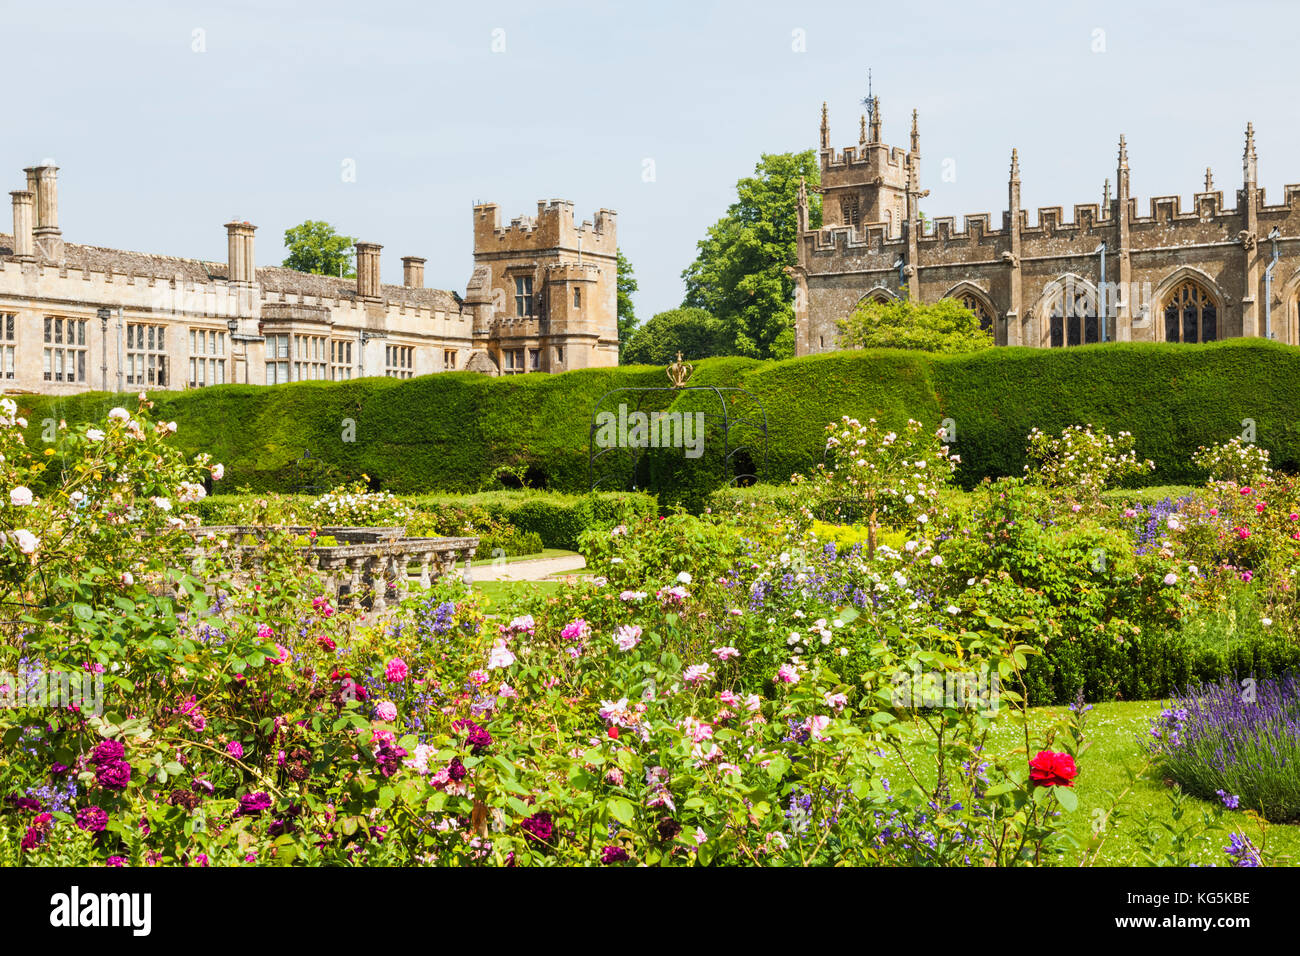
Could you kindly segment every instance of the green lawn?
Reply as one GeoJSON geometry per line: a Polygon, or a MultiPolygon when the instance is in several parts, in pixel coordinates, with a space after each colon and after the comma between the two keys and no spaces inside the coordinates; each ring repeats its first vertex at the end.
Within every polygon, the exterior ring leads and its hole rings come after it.
{"type": "MultiPolygon", "coordinates": [[[[511,564],[516,562],[552,558],[563,557],[578,554],[577,552],[559,548],[545,548],[539,552],[505,558],[505,564],[511,564]]],[[[470,565],[474,567],[491,565],[499,559],[488,557],[474,560],[470,565]]]]}
{"type": "Polygon", "coordinates": [[[541,581],[486,581],[473,583],[474,589],[480,592],[486,600],[486,610],[489,616],[493,616],[499,611],[497,606],[527,594],[539,594],[548,595],[556,593],[564,582],[557,580],[543,580],[541,581]]]}
{"type": "MultiPolygon", "coordinates": [[[[1092,745],[1079,759],[1079,775],[1075,781],[1079,807],[1071,816],[1070,830],[1083,848],[1091,838],[1094,821],[1113,807],[1116,797],[1130,785],[1126,767],[1136,772],[1146,763],[1139,738],[1144,738],[1164,705],[1159,701],[1100,703],[1089,713],[1084,733],[1092,745]]],[[[1096,862],[1100,865],[1126,866],[1142,864],[1133,837],[1146,810],[1164,820],[1170,819],[1169,788],[1160,780],[1140,779],[1123,800],[1118,821],[1112,819],[1113,832],[1106,838],[1096,862]]],[[[1221,822],[1225,827],[1238,829],[1263,850],[1266,863],[1289,866],[1300,860],[1300,825],[1266,825],[1266,832],[1243,812],[1225,812],[1221,822]]],[[[1199,840],[1195,863],[1224,866],[1230,861],[1221,850],[1228,842],[1229,831],[1209,833],[1199,840]]],[[[1005,718],[990,736],[988,750],[1000,754],[1023,746],[1023,731],[1015,719],[1005,718]]],[[[1031,735],[1068,714],[1064,705],[1031,709],[1031,735]]],[[[901,785],[907,778],[901,762],[892,757],[889,776],[901,785]]],[[[1188,797],[1188,813],[1183,820],[1198,820],[1204,803],[1188,797]]],[[[1073,852],[1068,862],[1078,864],[1083,850],[1073,852]]]]}

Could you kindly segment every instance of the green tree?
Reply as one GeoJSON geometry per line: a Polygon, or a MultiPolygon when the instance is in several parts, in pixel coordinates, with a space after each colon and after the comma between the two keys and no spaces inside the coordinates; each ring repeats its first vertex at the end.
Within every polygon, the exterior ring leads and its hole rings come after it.
{"type": "MultiPolygon", "coordinates": [[[[698,244],[698,258],[682,273],[687,287],[683,306],[703,308],[723,322],[735,353],[758,358],[782,358],[794,355],[793,304],[794,282],[785,270],[797,260],[797,208],[800,179],[812,187],[819,183],[818,159],[811,149],[799,153],[763,154],[753,176],[737,181],[737,200],[698,244]]],[[[817,229],[821,223],[820,195],[809,191],[810,226],[817,229]]]]}
{"type": "Polygon", "coordinates": [[[730,339],[724,324],[704,310],[692,307],[683,307],[658,313],[634,331],[623,354],[622,364],[668,365],[676,359],[679,350],[687,361],[728,354],[730,339]]]}
{"type": "Polygon", "coordinates": [[[338,235],[332,225],[326,222],[309,220],[285,231],[284,242],[289,254],[283,263],[284,267],[303,272],[335,276],[354,277],[352,248],[356,241],[355,237],[338,235]]]}
{"type": "Polygon", "coordinates": [[[844,347],[912,349],[933,352],[957,353],[978,351],[995,345],[991,333],[980,328],[978,316],[954,299],[942,299],[932,305],[923,305],[905,298],[886,302],[868,301],[861,303],[849,317],[840,321],[841,343],[844,347]]]}
{"type": "Polygon", "coordinates": [[[631,264],[619,248],[617,254],[617,324],[620,353],[627,345],[637,324],[632,296],[639,288],[631,264]]]}

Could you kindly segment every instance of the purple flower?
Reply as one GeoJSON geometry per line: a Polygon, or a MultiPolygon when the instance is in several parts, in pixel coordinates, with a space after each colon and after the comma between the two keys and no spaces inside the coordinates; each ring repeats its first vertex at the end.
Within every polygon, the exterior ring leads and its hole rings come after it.
{"type": "Polygon", "coordinates": [[[466,776],[467,771],[459,757],[453,757],[447,768],[449,777],[453,781],[458,782],[466,776]]]}
{"type": "Polygon", "coordinates": [[[486,748],[492,744],[493,739],[488,731],[467,718],[453,722],[452,729],[456,731],[467,731],[467,742],[471,748],[471,752],[475,755],[482,753],[486,748]]]}
{"type": "Polygon", "coordinates": [[[381,744],[375,751],[375,760],[383,777],[390,777],[401,768],[403,758],[408,755],[408,751],[400,747],[388,744],[381,744]]]}
{"type": "Polygon", "coordinates": [[[272,801],[268,794],[259,791],[249,793],[240,798],[237,816],[258,816],[272,806],[272,801]]]}
{"type": "Polygon", "coordinates": [[[1232,810],[1238,809],[1239,803],[1239,796],[1227,794],[1224,790],[1220,789],[1215,792],[1220,799],[1225,808],[1232,810]]]}
{"type": "Polygon", "coordinates": [[[626,850],[620,846],[612,845],[608,845],[603,848],[601,856],[602,864],[607,865],[629,861],[629,856],[626,850]]]}
{"type": "Polygon", "coordinates": [[[120,741],[112,740],[104,740],[93,749],[89,762],[93,764],[100,765],[107,763],[113,763],[124,760],[125,754],[124,746],[120,741]]]}
{"type": "Polygon", "coordinates": [[[101,762],[95,770],[97,784],[105,789],[125,790],[130,783],[131,765],[123,760],[117,760],[112,762],[101,762]]]}
{"type": "Polygon", "coordinates": [[[539,841],[544,843],[550,840],[554,833],[554,827],[551,815],[548,811],[540,811],[522,821],[521,828],[529,835],[539,841]]]}
{"type": "Polygon", "coordinates": [[[98,806],[91,806],[80,809],[76,816],[76,824],[80,829],[90,832],[101,832],[105,830],[109,819],[107,813],[98,806]]]}
{"type": "Polygon", "coordinates": [[[1254,847],[1250,840],[1241,834],[1233,833],[1230,838],[1230,844],[1224,848],[1225,853],[1235,861],[1231,864],[1235,867],[1260,867],[1261,863],[1258,849],[1254,847]]]}
{"type": "Polygon", "coordinates": [[[121,856],[116,855],[107,857],[105,862],[106,866],[113,867],[123,867],[126,862],[125,858],[121,856]]]}
{"type": "Polygon", "coordinates": [[[242,745],[239,741],[230,741],[226,747],[227,752],[233,757],[238,760],[243,758],[244,752],[242,745]]]}

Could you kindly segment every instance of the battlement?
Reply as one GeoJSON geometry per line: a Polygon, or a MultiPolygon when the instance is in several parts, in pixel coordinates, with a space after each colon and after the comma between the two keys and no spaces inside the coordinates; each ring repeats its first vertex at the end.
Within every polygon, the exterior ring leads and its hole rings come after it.
{"type": "Polygon", "coordinates": [[[832,148],[820,152],[820,166],[823,171],[841,171],[864,167],[887,165],[901,170],[905,169],[908,153],[900,147],[892,147],[877,143],[864,143],[857,146],[846,147],[838,151],[832,148]]]}
{"type": "Polygon", "coordinates": [[[474,252],[476,257],[506,252],[532,253],[570,251],[593,255],[614,257],[616,253],[616,212],[603,208],[598,210],[592,220],[576,221],[573,201],[553,199],[538,202],[536,217],[520,216],[513,218],[508,226],[502,227],[500,207],[495,203],[483,203],[474,205],[474,252]]]}

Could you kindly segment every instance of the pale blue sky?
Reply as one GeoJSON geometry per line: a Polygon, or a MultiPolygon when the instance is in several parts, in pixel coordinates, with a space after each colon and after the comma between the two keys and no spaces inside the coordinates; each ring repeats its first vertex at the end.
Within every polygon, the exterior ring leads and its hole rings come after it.
{"type": "Polygon", "coordinates": [[[257,264],[279,263],[284,229],[307,218],[326,219],[346,233],[383,244],[384,281],[401,282],[400,255],[425,255],[428,285],[462,291],[471,269],[471,204],[495,199],[506,217],[535,213],[537,199],[568,197],[584,219],[603,206],[619,211],[619,243],[633,263],[641,286],[636,305],[642,318],[680,302],[681,276],[707,226],[722,214],[760,154],[816,147],[820,102],[829,101],[833,144],[854,144],[868,66],[881,101],[886,140],[905,146],[912,107],[920,109],[924,210],[930,217],[1003,210],[1010,149],[1020,148],[1025,208],[1100,201],[1103,179],[1113,175],[1118,135],[1128,135],[1133,190],[1144,213],[1151,194],[1192,196],[1209,164],[1229,205],[1240,179],[1244,127],[1255,121],[1261,180],[1275,203],[1285,182],[1300,182],[1296,33],[1300,11],[1287,2],[904,3],[854,2],[453,3],[373,2],[0,2],[0,59],[8,85],[0,157],[3,191],[23,187],[22,167],[51,158],[60,166],[60,219],[68,241],[225,260],[224,222],[235,216],[258,225],[257,264]],[[944,159],[955,161],[956,181],[941,181],[944,159]],[[356,182],[341,180],[346,158],[356,162],[356,182]],[[202,30],[207,52],[193,53],[195,30],[202,30]],[[492,52],[497,29],[504,31],[505,52],[492,52]],[[655,182],[643,181],[646,158],[654,161],[655,182]],[[795,52],[795,30],[803,30],[805,52],[795,52]],[[1093,52],[1098,29],[1104,31],[1104,52],[1093,52]]]}

